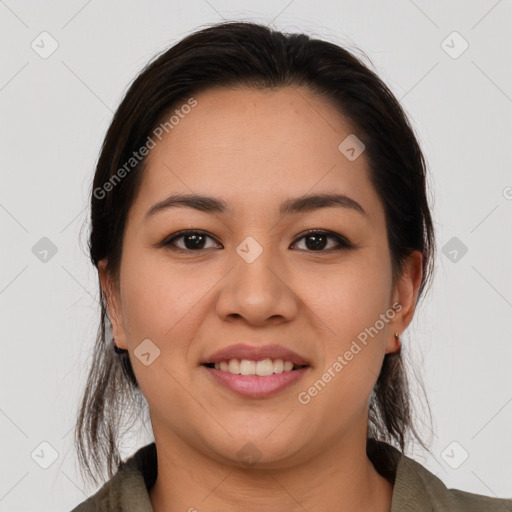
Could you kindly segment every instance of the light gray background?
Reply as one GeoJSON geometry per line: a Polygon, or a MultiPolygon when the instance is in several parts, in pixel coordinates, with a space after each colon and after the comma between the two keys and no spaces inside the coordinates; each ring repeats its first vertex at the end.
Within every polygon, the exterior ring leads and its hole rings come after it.
{"type": "MultiPolygon", "coordinates": [[[[96,275],[86,253],[88,195],[99,148],[114,111],[135,74],[155,54],[201,26],[225,19],[256,20],[286,31],[300,31],[363,50],[409,114],[430,166],[439,251],[435,284],[403,338],[405,351],[425,383],[434,418],[433,457],[412,446],[409,452],[451,487],[492,496],[512,497],[512,396],[511,373],[512,349],[512,177],[510,156],[512,116],[511,32],[512,6],[511,0],[467,1],[261,1],[194,0],[189,2],[72,0],[47,2],[0,0],[0,127],[2,184],[0,191],[1,255],[0,276],[1,340],[0,379],[0,511],[68,511],[93,492],[79,480],[71,432],[94,341],[98,318],[96,275]],[[44,263],[31,250],[45,236],[55,244],[58,252],[44,263]],[[441,250],[455,236],[469,251],[455,262],[441,250]],[[58,42],[58,49],[45,60],[30,45],[49,48],[49,40],[40,41],[45,30],[58,42]],[[40,443],[49,443],[59,456],[47,470],[37,465],[50,461],[52,449],[40,443]],[[457,31],[470,46],[459,57],[452,58],[464,46],[451,32],[457,31]],[[466,450],[470,456],[454,470],[466,450]]],[[[125,456],[152,439],[143,431],[126,444],[125,456]]]]}

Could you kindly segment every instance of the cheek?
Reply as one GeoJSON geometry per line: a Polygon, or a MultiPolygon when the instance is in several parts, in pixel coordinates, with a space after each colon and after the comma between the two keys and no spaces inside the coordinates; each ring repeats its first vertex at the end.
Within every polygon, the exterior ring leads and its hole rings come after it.
{"type": "Polygon", "coordinates": [[[194,310],[209,289],[213,286],[215,282],[211,275],[201,271],[194,272],[193,269],[174,266],[163,258],[151,258],[142,256],[135,261],[127,257],[121,276],[123,301],[122,305],[125,324],[133,337],[153,338],[161,343],[173,337],[174,332],[182,330],[188,316],[193,314],[194,310]]]}
{"type": "Polygon", "coordinates": [[[135,259],[127,257],[121,270],[122,311],[132,366],[140,388],[147,401],[151,411],[155,413],[168,410],[172,402],[172,411],[182,411],[185,418],[189,415],[197,413],[189,395],[182,390],[189,388],[190,370],[192,361],[188,361],[188,352],[190,341],[194,337],[199,325],[198,315],[204,315],[205,311],[201,307],[201,299],[207,291],[210,279],[202,279],[198,273],[178,271],[166,262],[142,256],[135,259]],[[151,340],[157,348],[150,344],[148,350],[152,361],[147,365],[138,356],[141,352],[137,350],[142,341],[147,339],[151,340]]]}
{"type": "Polygon", "coordinates": [[[352,402],[358,407],[365,405],[378,376],[385,352],[385,344],[388,324],[381,315],[388,320],[392,318],[389,314],[389,298],[391,290],[391,271],[386,258],[367,256],[337,272],[331,272],[328,278],[323,283],[328,291],[323,293],[322,305],[314,309],[319,312],[325,325],[329,326],[325,339],[324,350],[325,358],[319,370],[322,374],[320,387],[324,382],[329,389],[326,393],[322,392],[323,400],[342,406],[352,402]]]}
{"type": "Polygon", "coordinates": [[[304,272],[301,272],[301,281],[310,285],[302,284],[300,294],[306,304],[310,307],[325,326],[326,338],[340,344],[350,340],[366,328],[374,324],[387,309],[391,290],[391,277],[386,258],[374,257],[370,255],[362,255],[339,267],[332,266],[321,275],[313,272],[308,280],[303,280],[304,272]]]}

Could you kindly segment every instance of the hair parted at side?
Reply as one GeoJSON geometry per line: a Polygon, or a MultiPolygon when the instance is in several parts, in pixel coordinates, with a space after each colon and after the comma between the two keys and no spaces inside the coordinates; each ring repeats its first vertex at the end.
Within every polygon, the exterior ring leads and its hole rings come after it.
{"type": "MultiPolygon", "coordinates": [[[[126,165],[137,151],[146,144],[155,127],[178,106],[200,92],[215,87],[234,88],[238,87],[267,88],[304,86],[314,93],[326,98],[353,127],[364,144],[372,183],[384,205],[393,279],[401,275],[406,257],[415,249],[423,253],[423,279],[419,289],[418,300],[432,278],[435,244],[426,183],[426,163],[413,131],[400,104],[380,78],[351,53],[338,45],[299,33],[286,34],[259,24],[244,22],[224,22],[196,31],[155,57],[139,74],[129,88],[114,115],[105,137],[96,167],[91,193],[90,259],[97,269],[99,260],[108,259],[107,270],[114,283],[118,284],[124,230],[128,211],[139,188],[147,158],[142,158],[127,170],[126,165]],[[119,169],[126,169],[121,180],[119,169]]],[[[77,419],[74,438],[82,473],[95,483],[113,476],[121,460],[119,448],[121,420],[128,414],[139,416],[146,403],[137,384],[128,353],[116,354],[106,335],[110,330],[105,298],[98,278],[101,301],[100,322],[92,360],[77,419]]],[[[386,355],[370,401],[368,429],[368,437],[389,442],[404,452],[408,435],[412,433],[424,448],[428,449],[416,432],[409,395],[409,387],[401,352],[386,355]]]]}

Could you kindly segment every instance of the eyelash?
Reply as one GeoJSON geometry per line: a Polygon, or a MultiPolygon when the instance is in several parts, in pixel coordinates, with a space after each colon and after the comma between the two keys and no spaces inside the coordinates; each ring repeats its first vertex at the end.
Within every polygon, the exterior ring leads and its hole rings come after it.
{"type": "MultiPolygon", "coordinates": [[[[300,249],[313,253],[322,253],[334,251],[339,251],[355,249],[357,247],[351,243],[344,237],[333,232],[322,230],[312,229],[305,232],[293,242],[294,244],[303,239],[313,235],[325,235],[334,240],[338,243],[338,247],[327,249],[322,249],[317,251],[305,249],[300,249]]],[[[186,253],[201,252],[210,248],[203,248],[195,250],[191,249],[185,249],[174,246],[175,241],[189,235],[198,234],[203,235],[214,240],[209,234],[200,230],[183,230],[165,238],[158,246],[165,247],[178,252],[186,253]]]]}

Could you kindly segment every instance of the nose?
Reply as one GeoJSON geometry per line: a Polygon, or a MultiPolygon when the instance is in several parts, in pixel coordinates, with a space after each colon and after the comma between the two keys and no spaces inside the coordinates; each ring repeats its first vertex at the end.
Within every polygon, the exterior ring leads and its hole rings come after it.
{"type": "Polygon", "coordinates": [[[267,250],[263,250],[259,256],[253,261],[245,259],[237,254],[233,258],[234,266],[222,282],[223,284],[218,294],[216,306],[218,316],[225,321],[230,321],[241,318],[251,325],[260,326],[270,323],[288,322],[296,317],[299,307],[299,299],[293,288],[292,278],[284,265],[279,264],[278,257],[267,250]]]}

